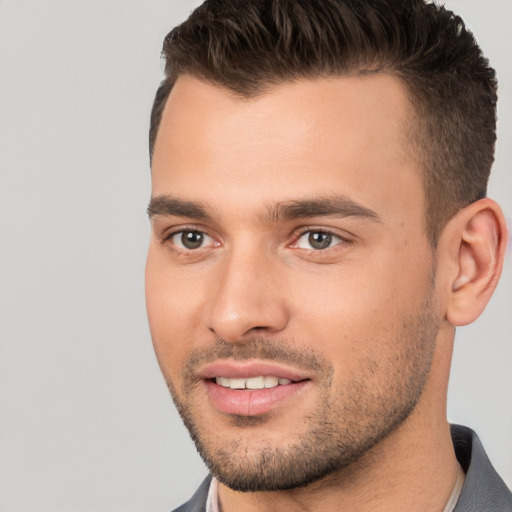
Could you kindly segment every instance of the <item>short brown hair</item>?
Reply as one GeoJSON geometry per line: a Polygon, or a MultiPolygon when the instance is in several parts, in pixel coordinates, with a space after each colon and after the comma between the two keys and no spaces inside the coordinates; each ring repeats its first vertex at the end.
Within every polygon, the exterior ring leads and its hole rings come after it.
{"type": "Polygon", "coordinates": [[[180,75],[187,74],[217,84],[245,97],[257,96],[272,86],[304,78],[357,75],[382,71],[397,76],[406,84],[415,113],[411,142],[422,164],[426,201],[427,234],[434,247],[445,223],[461,208],[485,196],[489,174],[493,160],[496,135],[496,75],[460,17],[440,6],[420,0],[207,0],[191,14],[189,18],[166,36],[163,47],[166,77],[158,89],[151,114],[150,151],[151,156],[165,104],[174,83],[180,75]]]}

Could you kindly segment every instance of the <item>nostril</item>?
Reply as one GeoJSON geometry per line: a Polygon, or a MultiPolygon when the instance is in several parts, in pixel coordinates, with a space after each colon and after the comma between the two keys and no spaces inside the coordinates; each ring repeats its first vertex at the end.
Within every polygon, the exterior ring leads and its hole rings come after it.
{"type": "Polygon", "coordinates": [[[282,301],[276,297],[255,293],[246,293],[244,298],[237,295],[226,286],[218,291],[219,297],[213,297],[205,313],[205,324],[209,331],[219,338],[232,342],[238,342],[249,336],[260,336],[266,333],[275,333],[285,328],[288,321],[288,313],[282,301]]]}

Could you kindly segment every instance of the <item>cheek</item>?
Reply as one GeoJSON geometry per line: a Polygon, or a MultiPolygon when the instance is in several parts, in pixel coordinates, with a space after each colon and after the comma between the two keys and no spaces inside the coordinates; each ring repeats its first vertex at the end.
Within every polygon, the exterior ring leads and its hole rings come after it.
{"type": "Polygon", "coordinates": [[[323,275],[310,275],[306,274],[290,279],[297,287],[293,293],[296,297],[306,297],[308,300],[296,301],[294,320],[297,324],[297,331],[302,333],[308,342],[317,347],[326,356],[345,368],[356,365],[360,358],[381,352],[391,352],[400,349],[393,344],[406,323],[418,313],[429,292],[430,273],[428,265],[408,262],[395,258],[391,251],[386,254],[380,253],[380,257],[362,264],[354,262],[343,267],[322,269],[323,275]]]}
{"type": "Polygon", "coordinates": [[[150,251],[146,266],[146,305],[152,341],[159,364],[165,376],[172,376],[177,375],[190,349],[194,335],[194,330],[199,324],[197,309],[193,305],[198,302],[195,294],[197,290],[192,286],[186,287],[190,282],[182,282],[164,265],[160,264],[157,257],[153,257],[150,251]]]}

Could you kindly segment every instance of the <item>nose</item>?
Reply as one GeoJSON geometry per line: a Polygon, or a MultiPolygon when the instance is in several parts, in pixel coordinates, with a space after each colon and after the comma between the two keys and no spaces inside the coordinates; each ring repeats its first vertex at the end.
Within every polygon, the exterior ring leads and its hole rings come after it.
{"type": "Polygon", "coordinates": [[[208,328],[219,338],[232,342],[242,341],[250,336],[270,334],[282,331],[287,325],[289,316],[285,301],[284,279],[282,274],[279,270],[279,265],[272,261],[272,257],[246,251],[233,252],[223,261],[219,265],[215,288],[210,295],[207,309],[206,320],[208,328]]]}

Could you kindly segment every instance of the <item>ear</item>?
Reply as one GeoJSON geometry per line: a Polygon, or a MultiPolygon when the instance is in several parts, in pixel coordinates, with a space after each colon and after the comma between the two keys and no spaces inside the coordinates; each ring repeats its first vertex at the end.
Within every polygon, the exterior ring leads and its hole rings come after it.
{"type": "Polygon", "coordinates": [[[451,264],[447,283],[449,296],[446,313],[448,321],[455,326],[467,325],[475,320],[482,313],[495,289],[501,274],[507,243],[507,228],[503,214],[499,206],[490,199],[486,198],[475,202],[460,211],[447,225],[442,235],[444,247],[450,255],[451,264]]]}

